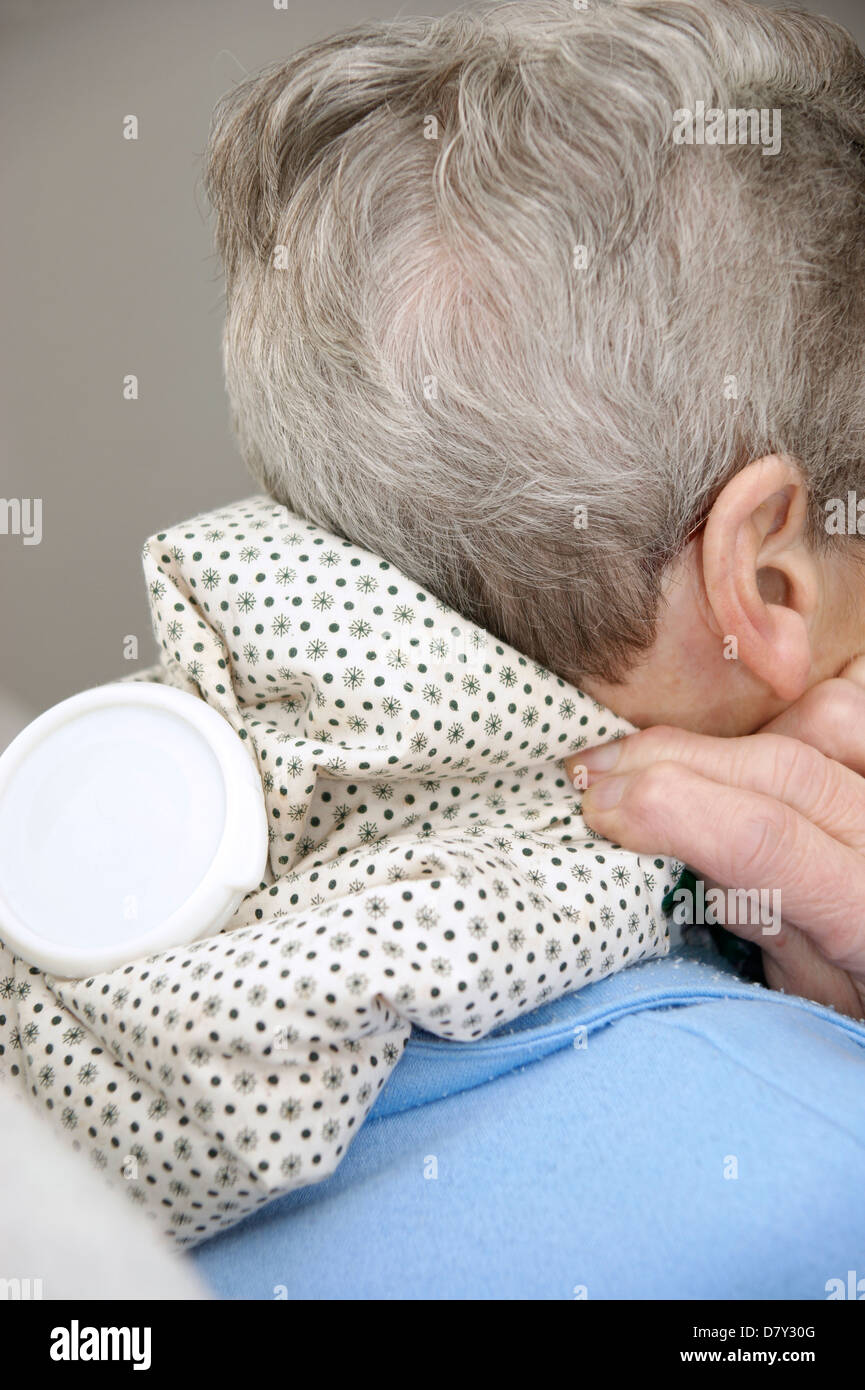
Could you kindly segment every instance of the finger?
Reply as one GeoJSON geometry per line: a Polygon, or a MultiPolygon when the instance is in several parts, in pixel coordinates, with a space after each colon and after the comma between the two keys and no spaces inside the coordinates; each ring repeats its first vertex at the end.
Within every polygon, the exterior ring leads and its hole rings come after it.
{"type": "Polygon", "coordinates": [[[738,738],[716,738],[673,727],[656,726],[582,754],[582,766],[587,769],[589,787],[598,775],[632,773],[665,760],[681,763],[713,781],[777,799],[836,839],[865,855],[865,786],[861,777],[806,743],[774,733],[761,733],[738,738]]]}
{"type": "MultiPolygon", "coordinates": [[[[783,914],[784,920],[801,928],[829,960],[847,970],[865,970],[865,947],[861,925],[861,904],[865,890],[865,858],[825,833],[786,804],[771,797],[712,781],[680,763],[660,761],[628,774],[614,774],[591,786],[583,796],[582,813],[587,825],[606,838],[636,853],[666,855],[680,860],[719,883],[777,893],[773,903],[783,914]]],[[[754,928],[752,939],[764,940],[768,933],[761,925],[754,928]]],[[[737,923],[737,934],[747,935],[747,924],[737,923]]]]}
{"type": "Polygon", "coordinates": [[[826,681],[815,686],[780,715],[765,725],[762,731],[778,733],[796,739],[816,748],[826,756],[842,763],[860,776],[865,776],[865,688],[846,676],[826,681]]]}
{"type": "MultiPolygon", "coordinates": [[[[770,943],[763,943],[763,961],[766,983],[770,988],[790,994],[801,995],[856,1018],[863,1017],[863,997],[849,973],[830,963],[809,937],[795,927],[784,928],[770,943]]],[[[731,930],[737,931],[735,924],[731,930]]]]}

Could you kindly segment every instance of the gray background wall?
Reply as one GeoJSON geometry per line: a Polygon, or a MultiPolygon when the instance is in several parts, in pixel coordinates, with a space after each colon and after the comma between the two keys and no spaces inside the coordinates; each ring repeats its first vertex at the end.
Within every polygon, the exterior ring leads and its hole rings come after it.
{"type": "MultiPolygon", "coordinates": [[[[230,441],[220,364],[221,291],[200,184],[200,161],[213,104],[244,74],[346,24],[397,13],[395,0],[290,0],[287,12],[268,0],[0,0],[0,177],[5,221],[0,273],[0,497],[43,498],[43,541],[37,546],[0,533],[0,692],[6,691],[5,731],[71,693],[135,669],[122,655],[125,635],[139,637],[140,663],[149,665],[155,655],[138,552],[145,537],[171,523],[255,491],[230,441]],[[139,377],[140,399],[123,401],[121,380],[129,372],[139,377]],[[129,113],[139,118],[139,140],[122,139],[122,119],[129,113]]],[[[846,23],[865,45],[865,0],[824,0],[809,7],[846,23]]],[[[454,0],[400,5],[399,13],[445,13],[454,0]]],[[[0,699],[0,748],[5,733],[0,699]]]]}

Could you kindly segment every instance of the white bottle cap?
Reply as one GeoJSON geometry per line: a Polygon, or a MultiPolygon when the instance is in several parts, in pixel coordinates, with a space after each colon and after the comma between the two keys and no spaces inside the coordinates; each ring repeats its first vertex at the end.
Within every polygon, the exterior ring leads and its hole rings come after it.
{"type": "Polygon", "coordinates": [[[79,979],[209,935],[226,924],[245,895],[262,881],[267,857],[267,823],[261,783],[255,764],[230,724],[202,700],[174,688],[145,681],[104,685],[58,703],[24,729],[0,757],[0,940],[17,955],[54,975],[79,979]]]}

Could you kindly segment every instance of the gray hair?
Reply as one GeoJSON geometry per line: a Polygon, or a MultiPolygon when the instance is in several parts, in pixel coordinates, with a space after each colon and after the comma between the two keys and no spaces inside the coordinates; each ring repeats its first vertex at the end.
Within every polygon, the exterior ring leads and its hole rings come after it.
{"type": "Polygon", "coordinates": [[[619,679],[653,640],[665,567],[680,551],[723,485],[748,460],[774,451],[798,458],[809,485],[811,541],[823,544],[822,506],[861,481],[865,422],[865,60],[845,29],[802,12],[764,10],[741,0],[636,0],[577,9],[565,0],[518,0],[438,18],[373,22],[319,42],[242,83],[215,110],[205,172],[227,284],[225,373],[239,445],[256,480],[298,513],[382,555],[458,610],[561,675],[619,679]],[[766,158],[759,145],[682,145],[671,139],[673,112],[695,103],[783,110],[781,152],[766,158]]]}

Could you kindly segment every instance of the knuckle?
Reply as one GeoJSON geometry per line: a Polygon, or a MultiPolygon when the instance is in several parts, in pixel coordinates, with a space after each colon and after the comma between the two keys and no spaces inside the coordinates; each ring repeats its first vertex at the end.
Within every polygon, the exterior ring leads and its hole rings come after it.
{"type": "Polygon", "coordinates": [[[797,822],[795,814],[786,806],[779,802],[771,802],[757,815],[748,816],[741,822],[739,844],[740,850],[735,869],[737,880],[741,882],[774,880],[776,876],[774,871],[784,863],[794,862],[797,836],[797,822]]]}
{"type": "MultiPolygon", "coordinates": [[[[772,794],[800,810],[807,818],[817,824],[832,823],[837,820],[841,802],[848,803],[850,788],[843,780],[845,775],[836,762],[817,748],[799,740],[778,735],[773,737],[772,756],[773,760],[772,794]]],[[[849,809],[855,818],[856,805],[849,809]]]]}
{"type": "Polygon", "coordinates": [[[848,732],[852,724],[859,721],[865,708],[865,692],[847,680],[837,679],[825,683],[818,688],[817,703],[818,717],[831,733],[838,735],[848,732]]]}
{"type": "Polygon", "coordinates": [[[860,720],[865,709],[865,692],[848,680],[836,678],[822,682],[811,689],[803,699],[803,703],[808,723],[826,733],[837,736],[846,733],[854,721],[860,720]]]}
{"type": "Polygon", "coordinates": [[[636,737],[645,751],[651,754],[653,750],[659,752],[681,743],[683,731],[672,726],[661,724],[657,724],[640,731],[636,737]]]}
{"type": "Polygon", "coordinates": [[[655,822],[673,806],[682,788],[684,773],[680,765],[672,761],[663,760],[652,764],[635,775],[626,795],[632,813],[645,822],[655,822]]]}
{"type": "Polygon", "coordinates": [[[766,734],[766,738],[771,765],[771,782],[773,794],[781,797],[790,796],[797,800],[806,795],[811,799],[815,788],[820,791],[831,769],[828,761],[823,754],[809,744],[778,734],[766,734]]]}

